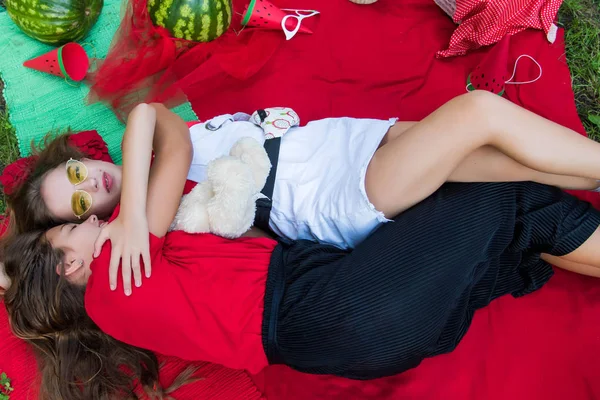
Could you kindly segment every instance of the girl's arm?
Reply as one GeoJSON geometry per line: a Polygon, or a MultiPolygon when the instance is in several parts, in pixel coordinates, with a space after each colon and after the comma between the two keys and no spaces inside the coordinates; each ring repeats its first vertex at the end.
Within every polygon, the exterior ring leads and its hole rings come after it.
{"type": "Polygon", "coordinates": [[[176,114],[167,109],[164,105],[157,103],[141,104],[135,107],[128,117],[127,126],[122,143],[123,159],[123,179],[121,199],[121,213],[135,216],[146,215],[146,208],[151,154],[152,148],[157,156],[162,153],[168,153],[174,151],[191,151],[191,145],[189,131],[184,121],[176,114]]]}
{"type": "Polygon", "coordinates": [[[155,157],[150,173],[146,209],[149,229],[151,233],[158,237],[164,236],[173,221],[179,206],[193,154],[193,150],[188,127],[182,119],[162,105],[154,103],[150,105],[156,112],[156,131],[154,139],[155,151],[155,157]]]}
{"type": "Polygon", "coordinates": [[[140,104],[134,108],[128,117],[127,124],[122,144],[123,160],[120,211],[120,215],[129,218],[146,218],[146,204],[149,172],[152,155],[152,150],[155,133],[156,121],[156,113],[153,107],[146,104],[140,104]]]}
{"type": "Polygon", "coordinates": [[[142,283],[140,258],[144,263],[144,270],[147,278],[151,273],[151,265],[149,253],[148,225],[146,217],[146,202],[149,170],[152,154],[152,146],[156,122],[156,113],[153,108],[145,104],[140,104],[134,108],[128,117],[126,129],[122,143],[123,163],[120,204],[121,208],[118,217],[109,224],[103,228],[95,244],[94,256],[98,257],[104,244],[107,240],[111,240],[111,254],[109,268],[109,283],[112,290],[117,290],[117,277],[120,263],[124,291],[127,296],[133,292],[131,288],[132,274],[136,286],[140,287],[142,283]]]}
{"type": "Polygon", "coordinates": [[[104,228],[96,243],[95,255],[98,255],[105,241],[110,239],[112,245],[109,278],[111,288],[115,291],[117,284],[117,276],[120,261],[125,294],[131,294],[131,284],[132,272],[136,287],[141,285],[141,273],[140,258],[144,261],[145,276],[150,278],[151,270],[148,231],[160,237],[165,234],[173,219],[179,203],[191,161],[191,142],[187,125],[178,116],[159,104],[140,104],[133,109],[127,120],[127,126],[122,145],[123,153],[123,165],[121,197],[121,209],[118,217],[110,224],[104,228]],[[152,147],[155,151],[155,162],[150,173],[150,165],[152,157],[152,147]],[[149,181],[159,181],[152,185],[149,181]],[[177,179],[181,174],[183,178],[177,179]]]}

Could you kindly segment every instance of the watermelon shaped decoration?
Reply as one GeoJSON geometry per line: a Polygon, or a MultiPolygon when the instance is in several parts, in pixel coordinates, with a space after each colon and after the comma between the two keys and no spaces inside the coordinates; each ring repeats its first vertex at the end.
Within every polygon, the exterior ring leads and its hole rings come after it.
{"type": "Polygon", "coordinates": [[[162,27],[168,30],[172,37],[197,42],[209,42],[221,36],[230,27],[232,16],[232,0],[148,0],[148,11],[154,25],[162,27]]]}
{"type": "Polygon", "coordinates": [[[5,5],[9,16],[22,31],[29,36],[42,42],[53,45],[59,45],[83,39],[96,22],[103,7],[103,0],[36,0],[32,1],[22,0],[6,0],[5,5]]]}
{"type": "MultiPolygon", "coordinates": [[[[283,30],[282,21],[288,14],[267,0],[251,0],[243,14],[242,25],[246,26],[271,30],[283,30]]],[[[287,18],[285,27],[289,31],[293,31],[299,22],[294,18],[287,18]]],[[[298,31],[303,33],[312,34],[311,30],[301,25],[298,31]]]]}
{"type": "Polygon", "coordinates": [[[37,57],[24,62],[24,66],[38,71],[47,73],[75,81],[80,81],[84,79],[87,73],[89,66],[89,59],[83,47],[77,43],[71,42],[37,57]]]}
{"type": "Polygon", "coordinates": [[[507,69],[509,40],[510,36],[507,35],[488,52],[477,66],[469,75],[467,79],[467,91],[480,90],[485,90],[502,96],[504,94],[507,77],[507,69]]]}

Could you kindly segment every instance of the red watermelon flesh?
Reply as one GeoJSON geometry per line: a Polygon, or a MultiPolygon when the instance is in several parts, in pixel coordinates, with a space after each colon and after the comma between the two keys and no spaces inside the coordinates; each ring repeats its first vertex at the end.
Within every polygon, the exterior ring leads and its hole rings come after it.
{"type": "Polygon", "coordinates": [[[498,70],[484,71],[480,64],[468,77],[468,82],[469,90],[485,90],[496,94],[503,95],[505,88],[505,83],[507,79],[506,74],[506,68],[504,68],[504,73],[498,70]]]}
{"type": "Polygon", "coordinates": [[[52,54],[46,54],[42,56],[25,62],[24,66],[40,71],[44,72],[61,77],[63,76],[62,72],[58,64],[57,58],[52,54]]]}
{"type": "Polygon", "coordinates": [[[476,90],[485,90],[496,94],[503,95],[505,88],[505,83],[507,79],[507,69],[509,42],[510,36],[507,35],[498,43],[493,46],[469,75],[467,82],[467,87],[469,91],[476,90]]]}

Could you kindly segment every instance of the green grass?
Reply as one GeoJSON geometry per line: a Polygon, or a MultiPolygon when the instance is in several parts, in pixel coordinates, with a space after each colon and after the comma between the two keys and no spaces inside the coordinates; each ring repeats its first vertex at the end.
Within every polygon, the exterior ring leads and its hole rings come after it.
{"type": "Polygon", "coordinates": [[[581,119],[590,137],[600,142],[600,0],[565,0],[559,14],[559,21],[566,31],[566,55],[571,72],[577,107],[581,119]]]}
{"type": "MultiPolygon", "coordinates": [[[[579,114],[589,135],[595,140],[600,141],[600,0],[565,0],[559,14],[559,22],[566,30],[566,56],[571,70],[576,101],[579,114]]],[[[18,156],[17,142],[14,131],[8,119],[8,111],[4,103],[4,99],[0,95],[0,170],[18,156]]],[[[0,195],[0,212],[4,212],[5,206],[4,195],[0,195]]],[[[4,0],[0,0],[0,6],[4,5],[4,0]]],[[[2,84],[0,80],[0,94],[2,91],[2,84]]]]}
{"type": "MultiPolygon", "coordinates": [[[[12,162],[17,158],[19,154],[15,132],[9,121],[8,114],[4,100],[1,95],[0,96],[0,170],[3,170],[6,165],[12,162]]],[[[5,209],[5,198],[4,193],[0,190],[0,213],[3,213],[5,209]]],[[[2,81],[0,81],[0,93],[2,93],[3,85],[2,81]]]]}

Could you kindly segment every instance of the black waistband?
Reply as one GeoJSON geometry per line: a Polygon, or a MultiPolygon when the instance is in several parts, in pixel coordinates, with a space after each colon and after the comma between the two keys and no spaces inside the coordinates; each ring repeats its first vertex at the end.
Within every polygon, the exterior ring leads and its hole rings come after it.
{"type": "Polygon", "coordinates": [[[264,146],[271,164],[271,168],[264,187],[261,192],[266,198],[258,199],[256,203],[256,211],[254,223],[253,225],[269,233],[273,233],[269,226],[269,222],[272,205],[272,199],[274,190],[279,154],[281,139],[280,137],[276,138],[265,140],[264,146]]]}
{"type": "Polygon", "coordinates": [[[263,319],[262,326],[262,344],[269,364],[279,364],[283,363],[279,355],[277,340],[277,328],[279,313],[279,308],[285,289],[284,250],[286,243],[279,243],[275,248],[271,256],[266,285],[265,289],[263,319]]]}

